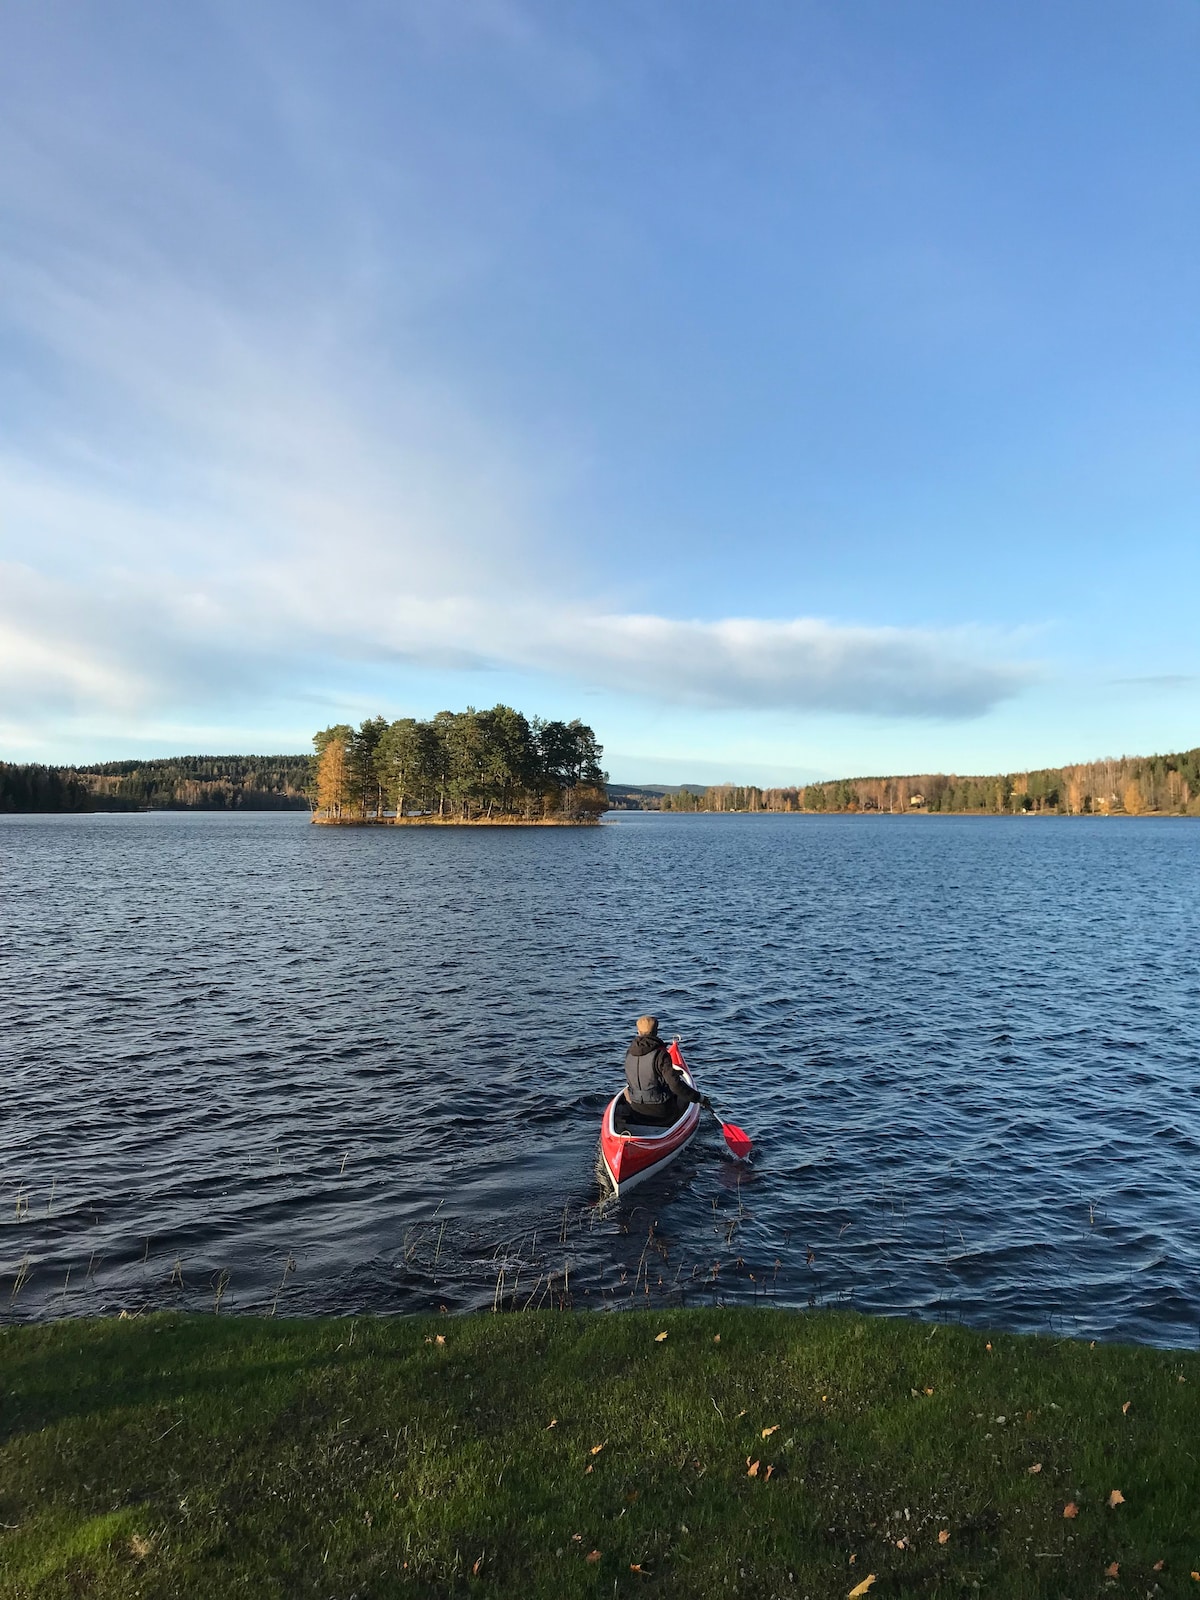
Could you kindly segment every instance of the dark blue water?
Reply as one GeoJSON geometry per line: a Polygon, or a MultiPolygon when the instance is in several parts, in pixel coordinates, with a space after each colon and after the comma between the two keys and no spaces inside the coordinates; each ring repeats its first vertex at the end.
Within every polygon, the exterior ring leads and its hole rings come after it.
{"type": "Polygon", "coordinates": [[[1200,825],[1162,820],[622,816],[597,830],[340,830],[311,828],[303,815],[152,815],[0,819],[0,1318],[26,1318],[172,1305],[293,1312],[761,1299],[1190,1346],[1200,1338],[1200,825]],[[651,1008],[679,1035],[701,1086],[757,1139],[754,1163],[739,1168],[713,1131],[628,1203],[597,1207],[596,1134],[634,1016],[651,1008]]]}

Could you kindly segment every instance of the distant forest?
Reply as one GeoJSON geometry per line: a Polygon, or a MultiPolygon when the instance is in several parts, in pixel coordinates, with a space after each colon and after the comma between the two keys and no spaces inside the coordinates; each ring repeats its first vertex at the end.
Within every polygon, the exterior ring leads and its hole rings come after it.
{"type": "Polygon", "coordinates": [[[771,811],[912,813],[916,812],[953,813],[1112,815],[1200,815],[1200,748],[1185,752],[1148,757],[1122,757],[1064,767],[990,776],[962,776],[939,774],[843,779],[792,788],[764,789],[726,785],[711,787],[699,794],[686,790],[658,797],[656,809],[675,811],[771,811]]]}
{"type": "Polygon", "coordinates": [[[0,763],[0,812],[85,811],[128,811],[148,809],[309,809],[313,771],[310,756],[251,756],[186,756],[143,761],[115,761],[82,768],[0,763]]]}
{"type": "Polygon", "coordinates": [[[197,756],[110,762],[80,768],[0,763],[0,812],[125,811],[147,809],[307,809],[319,804],[337,820],[376,819],[397,811],[450,817],[543,819],[597,816],[607,807],[695,812],[925,812],[1200,815],[1200,750],[1148,757],[1130,757],[988,777],[935,774],[844,779],[783,789],[733,785],[667,787],[607,786],[599,765],[602,752],[591,729],[580,723],[544,722],[499,705],[490,711],[444,712],[427,722],[373,718],[356,729],[341,724],[316,735],[317,756],[197,756]]]}
{"type": "Polygon", "coordinates": [[[576,719],[568,723],[531,718],[503,704],[487,710],[443,711],[430,720],[371,718],[356,728],[337,724],[315,734],[317,821],[387,821],[405,817],[468,821],[595,821],[609,807],[605,775],[599,764],[602,752],[592,729],[576,719]]]}

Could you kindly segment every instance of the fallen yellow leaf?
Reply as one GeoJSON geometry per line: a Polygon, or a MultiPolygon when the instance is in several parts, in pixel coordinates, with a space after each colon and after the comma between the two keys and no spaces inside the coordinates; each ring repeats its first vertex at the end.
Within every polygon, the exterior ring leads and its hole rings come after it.
{"type": "Polygon", "coordinates": [[[1200,1571],[1192,1571],[1190,1575],[1193,1581],[1200,1582],[1200,1571]]]}
{"type": "Polygon", "coordinates": [[[855,1598],[866,1594],[876,1581],[876,1575],[870,1573],[864,1580],[857,1585],[848,1593],[847,1600],[855,1600],[855,1598]]]}
{"type": "Polygon", "coordinates": [[[763,1439],[770,1437],[774,1432],[778,1431],[779,1425],[777,1424],[763,1428],[761,1435],[763,1439]]]}
{"type": "Polygon", "coordinates": [[[665,1330],[655,1335],[655,1342],[661,1342],[667,1339],[669,1333],[665,1330]]]}
{"type": "Polygon", "coordinates": [[[630,1563],[629,1571],[636,1573],[643,1573],[643,1568],[640,1563],[630,1563]]]}
{"type": "Polygon", "coordinates": [[[1122,1404],[1122,1413],[1127,1415],[1131,1405],[1131,1401],[1127,1401],[1122,1404]]]}
{"type": "Polygon", "coordinates": [[[926,1396],[932,1396],[935,1390],[931,1387],[927,1387],[923,1390],[926,1396]]]}
{"type": "Polygon", "coordinates": [[[444,1346],[446,1342],[446,1337],[440,1334],[435,1337],[435,1345],[444,1346]]]}
{"type": "Polygon", "coordinates": [[[902,1550],[906,1549],[908,1546],[908,1540],[905,1536],[896,1541],[896,1548],[902,1550]]]}
{"type": "Polygon", "coordinates": [[[739,1419],[747,1414],[745,1408],[737,1413],[737,1419],[739,1419]]]}
{"type": "Polygon", "coordinates": [[[1160,1560],[1154,1563],[1152,1570],[1156,1571],[1162,1571],[1165,1563],[1161,1558],[1160,1560]]]}
{"type": "Polygon", "coordinates": [[[713,1342],[719,1344],[721,1341],[721,1336],[722,1335],[718,1334],[713,1337],[713,1342]]]}
{"type": "Polygon", "coordinates": [[[547,1425],[547,1430],[551,1429],[557,1426],[558,1418],[552,1418],[547,1425]]]}
{"type": "Polygon", "coordinates": [[[590,1448],[590,1453],[593,1457],[599,1454],[605,1447],[607,1440],[590,1448]]]}
{"type": "Polygon", "coordinates": [[[1034,1475],[1039,1474],[1042,1470],[1042,1463],[1039,1462],[1031,1465],[1027,1470],[1029,1474],[1034,1475]]]}
{"type": "Polygon", "coordinates": [[[938,1532],[938,1543],[944,1545],[949,1541],[950,1535],[949,1530],[944,1529],[938,1532]]]}
{"type": "Polygon", "coordinates": [[[135,1559],[141,1560],[150,1554],[152,1547],[151,1541],[143,1536],[135,1533],[130,1538],[130,1551],[135,1559]]]}
{"type": "Polygon", "coordinates": [[[990,1341],[988,1341],[985,1347],[987,1352],[991,1353],[993,1348],[990,1341]]]}
{"type": "Polygon", "coordinates": [[[773,1464],[768,1464],[764,1476],[764,1481],[768,1481],[772,1475],[773,1471],[775,1470],[773,1464]]]}
{"type": "Polygon", "coordinates": [[[1114,1561],[1105,1570],[1105,1576],[1111,1578],[1117,1578],[1119,1575],[1119,1563],[1114,1561]]]}
{"type": "Polygon", "coordinates": [[[760,1462],[758,1459],[752,1460],[747,1457],[747,1477],[756,1477],[758,1473],[760,1462]]]}
{"type": "Polygon", "coordinates": [[[601,1552],[597,1549],[595,1549],[587,1555],[586,1560],[587,1564],[595,1564],[599,1562],[601,1558],[601,1552]]]}
{"type": "Polygon", "coordinates": [[[483,1564],[483,1558],[481,1555],[473,1564],[472,1569],[472,1574],[477,1577],[483,1564]]]}
{"type": "Polygon", "coordinates": [[[593,1464],[588,1464],[585,1470],[585,1475],[593,1473],[594,1469],[593,1464]]]}
{"type": "Polygon", "coordinates": [[[1066,1519],[1075,1519],[1078,1515],[1078,1505],[1074,1502],[1070,1502],[1064,1507],[1063,1516],[1066,1519]]]}
{"type": "Polygon", "coordinates": [[[1119,1505],[1125,1503],[1125,1498],[1121,1491],[1114,1489],[1108,1498],[1108,1504],[1112,1509],[1119,1505]]]}

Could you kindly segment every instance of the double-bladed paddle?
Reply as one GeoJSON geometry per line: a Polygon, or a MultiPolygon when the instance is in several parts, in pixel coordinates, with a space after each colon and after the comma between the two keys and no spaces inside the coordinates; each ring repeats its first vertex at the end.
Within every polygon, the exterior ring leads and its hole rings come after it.
{"type": "MultiPolygon", "coordinates": [[[[728,1147],[734,1155],[740,1159],[748,1158],[752,1148],[752,1141],[745,1131],[736,1125],[724,1122],[709,1103],[706,1107],[718,1122],[728,1147]]],[[[676,1068],[686,1068],[679,1046],[679,1039],[677,1035],[668,1048],[676,1068]]]]}

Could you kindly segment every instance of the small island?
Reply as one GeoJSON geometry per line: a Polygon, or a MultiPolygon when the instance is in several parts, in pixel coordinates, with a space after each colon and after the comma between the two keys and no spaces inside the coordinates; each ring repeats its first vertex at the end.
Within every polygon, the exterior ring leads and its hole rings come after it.
{"type": "Polygon", "coordinates": [[[314,735],[316,804],[311,821],[323,825],[376,825],[595,826],[608,806],[606,776],[599,764],[602,751],[591,728],[576,719],[568,723],[527,716],[501,703],[488,710],[442,711],[429,720],[370,718],[356,729],[339,723],[314,735]]]}

